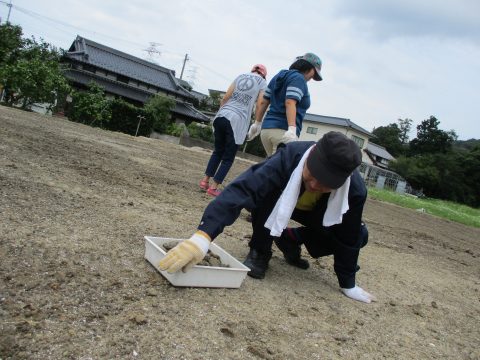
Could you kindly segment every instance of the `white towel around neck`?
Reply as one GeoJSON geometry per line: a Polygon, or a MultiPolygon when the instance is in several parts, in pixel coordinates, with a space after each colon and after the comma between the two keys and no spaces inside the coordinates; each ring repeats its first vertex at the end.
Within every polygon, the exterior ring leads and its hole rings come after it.
{"type": "MultiPolygon", "coordinates": [[[[302,182],[302,175],[305,162],[311,150],[315,145],[314,145],[305,152],[297,166],[290,177],[286,187],[277,202],[272,212],[265,223],[265,227],[271,230],[269,235],[278,237],[287,226],[298,200],[302,182]]],[[[348,201],[348,195],[350,183],[350,177],[348,177],[344,184],[338,189],[332,191],[328,200],[327,207],[323,220],[323,226],[328,227],[342,222],[343,215],[349,210],[348,201]]]]}

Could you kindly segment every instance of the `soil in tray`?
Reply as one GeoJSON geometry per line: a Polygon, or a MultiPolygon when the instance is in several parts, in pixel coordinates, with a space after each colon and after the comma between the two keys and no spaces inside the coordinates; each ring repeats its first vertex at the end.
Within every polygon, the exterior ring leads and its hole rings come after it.
{"type": "MultiPolygon", "coordinates": [[[[219,267],[223,267],[227,268],[231,266],[230,265],[222,263],[220,257],[209,250],[204,258],[198,265],[207,266],[219,267]]],[[[178,244],[178,241],[170,241],[172,242],[163,243],[162,248],[167,252],[178,244]]]]}

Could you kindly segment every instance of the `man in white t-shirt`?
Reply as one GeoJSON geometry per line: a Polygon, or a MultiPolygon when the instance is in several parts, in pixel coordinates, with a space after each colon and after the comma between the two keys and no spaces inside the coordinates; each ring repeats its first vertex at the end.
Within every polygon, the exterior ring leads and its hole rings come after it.
{"type": "Polygon", "coordinates": [[[247,134],[254,105],[262,100],[264,91],[267,85],[265,79],[267,74],[267,70],[265,66],[261,64],[253,65],[251,72],[239,75],[230,86],[221,102],[219,110],[216,115],[213,123],[214,131],[214,150],[207,165],[205,176],[200,182],[200,188],[207,191],[208,195],[217,196],[220,192],[217,188],[224,180],[233,163],[239,145],[243,144],[247,134]],[[210,178],[214,179],[210,185],[210,178]]]}

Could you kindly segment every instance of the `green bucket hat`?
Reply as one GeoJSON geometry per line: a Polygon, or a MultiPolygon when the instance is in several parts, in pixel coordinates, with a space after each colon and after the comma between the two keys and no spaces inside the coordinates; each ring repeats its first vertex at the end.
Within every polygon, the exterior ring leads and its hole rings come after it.
{"type": "Polygon", "coordinates": [[[302,59],[308,62],[314,67],[315,71],[314,80],[318,81],[322,81],[322,77],[320,74],[322,63],[321,59],[316,55],[312,53],[306,53],[305,55],[297,57],[297,60],[302,59]]]}

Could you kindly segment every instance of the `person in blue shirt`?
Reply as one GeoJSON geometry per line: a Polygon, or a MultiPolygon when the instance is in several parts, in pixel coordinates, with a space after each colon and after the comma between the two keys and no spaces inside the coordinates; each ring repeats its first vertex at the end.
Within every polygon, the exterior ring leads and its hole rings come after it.
{"type": "Polygon", "coordinates": [[[307,84],[311,79],[318,81],[322,80],[320,73],[322,64],[321,59],[316,55],[312,53],[306,53],[305,55],[297,57],[294,63],[290,66],[289,70],[282,70],[272,78],[263,96],[263,99],[256,110],[256,121],[250,127],[247,140],[251,140],[260,134],[262,143],[268,158],[276,151],[279,144],[285,144],[292,141],[298,140],[302,127],[303,120],[307,110],[310,106],[310,96],[307,84]],[[263,118],[268,107],[268,111],[264,119],[263,118]]]}

